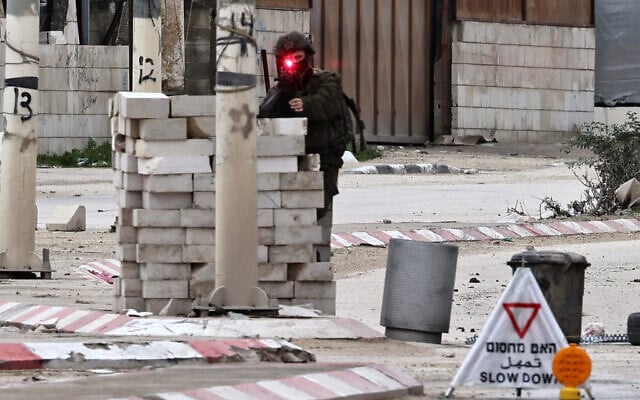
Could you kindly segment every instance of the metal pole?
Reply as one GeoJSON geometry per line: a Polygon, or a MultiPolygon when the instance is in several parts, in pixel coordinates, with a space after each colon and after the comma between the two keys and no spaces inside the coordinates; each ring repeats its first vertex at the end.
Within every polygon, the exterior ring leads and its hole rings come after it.
{"type": "Polygon", "coordinates": [[[258,240],[257,217],[257,191],[256,118],[257,113],[256,84],[255,0],[218,0],[217,36],[216,139],[216,219],[215,241],[216,287],[210,299],[211,304],[226,309],[256,309],[268,306],[268,297],[258,286],[257,250],[258,240]]]}
{"type": "Polygon", "coordinates": [[[158,93],[162,92],[162,56],[161,49],[162,43],[161,20],[161,0],[133,0],[132,47],[131,71],[132,77],[132,91],[137,92],[151,92],[158,93]]]}
{"type": "Polygon", "coordinates": [[[7,4],[6,21],[5,65],[5,85],[3,101],[3,111],[6,124],[2,141],[2,159],[0,185],[0,217],[3,227],[0,231],[0,271],[24,271],[42,268],[42,260],[33,252],[35,244],[36,212],[36,162],[37,152],[36,145],[37,129],[39,62],[39,0],[9,0],[7,4]]]}
{"type": "Polygon", "coordinates": [[[82,7],[81,14],[81,45],[90,45],[90,0],[82,0],[81,7],[82,7]]]}

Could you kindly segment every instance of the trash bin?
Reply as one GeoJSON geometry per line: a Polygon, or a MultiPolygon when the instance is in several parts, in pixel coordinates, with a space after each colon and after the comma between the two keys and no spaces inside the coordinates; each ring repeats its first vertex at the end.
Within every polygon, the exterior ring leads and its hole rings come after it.
{"type": "Polygon", "coordinates": [[[442,333],[448,332],[449,328],[454,285],[458,250],[457,246],[398,239],[391,239],[389,246],[380,323],[385,328],[386,337],[402,340],[440,344],[442,333]]]}
{"type": "Polygon", "coordinates": [[[579,343],[581,338],[582,307],[584,290],[584,270],[590,265],[584,256],[571,252],[541,251],[526,251],[514,255],[507,263],[515,273],[516,268],[525,266],[530,268],[558,324],[569,342],[579,343]]]}

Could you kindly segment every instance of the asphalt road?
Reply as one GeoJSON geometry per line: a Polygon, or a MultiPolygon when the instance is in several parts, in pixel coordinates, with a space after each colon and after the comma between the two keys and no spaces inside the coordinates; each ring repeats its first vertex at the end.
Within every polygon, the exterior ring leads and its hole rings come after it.
{"type": "MultiPolygon", "coordinates": [[[[550,164],[534,170],[501,171],[499,166],[476,175],[375,176],[342,174],[341,191],[335,202],[335,224],[375,224],[385,220],[400,224],[448,222],[460,225],[509,221],[516,217],[505,212],[512,207],[520,207],[530,215],[538,215],[541,198],[550,196],[562,204],[579,198],[582,187],[565,165],[550,164]]],[[[450,332],[443,336],[443,345],[436,345],[390,341],[375,343],[316,341],[301,341],[305,348],[316,353],[319,362],[375,362],[388,363],[402,368],[425,383],[425,399],[440,398],[470,348],[461,344],[465,338],[480,330],[499,295],[508,282],[511,272],[506,263],[514,253],[524,250],[531,242],[525,240],[484,246],[460,253],[450,332]]],[[[609,333],[623,332],[627,314],[636,311],[640,301],[638,258],[638,234],[612,236],[604,241],[596,235],[580,238],[584,243],[557,238],[535,243],[537,248],[576,252],[585,255],[592,265],[586,272],[583,323],[602,322],[609,333]]],[[[157,390],[173,390],[187,384],[198,386],[212,381],[210,376],[223,377],[222,368],[191,370],[167,369],[85,378],[86,373],[70,372],[45,376],[46,382],[35,382],[43,376],[34,373],[0,375],[1,399],[59,398],[104,398],[133,393],[129,388],[152,382],[163,382],[157,390]],[[94,389],[102,394],[91,397],[94,389]]],[[[107,169],[38,170],[38,203],[41,227],[56,205],[86,205],[88,229],[105,230],[116,216],[115,197],[110,185],[112,172],[107,169]]],[[[628,345],[593,345],[589,350],[595,363],[591,381],[597,399],[638,399],[640,390],[637,372],[640,368],[640,350],[628,345]]],[[[338,281],[337,312],[339,316],[354,318],[382,331],[379,321],[385,270],[377,268],[338,281]]],[[[455,398],[514,398],[514,390],[491,388],[459,388],[455,398]]],[[[277,368],[241,366],[240,372],[277,375],[277,368]]],[[[543,392],[526,391],[526,398],[557,398],[557,390],[543,392]]],[[[384,260],[386,249],[373,249],[384,260]]],[[[69,288],[68,301],[74,302],[73,288],[69,288]]],[[[44,284],[48,291],[57,289],[44,284]]],[[[92,291],[87,286],[77,290],[92,291]]],[[[55,299],[43,297],[49,303],[55,299]]]]}

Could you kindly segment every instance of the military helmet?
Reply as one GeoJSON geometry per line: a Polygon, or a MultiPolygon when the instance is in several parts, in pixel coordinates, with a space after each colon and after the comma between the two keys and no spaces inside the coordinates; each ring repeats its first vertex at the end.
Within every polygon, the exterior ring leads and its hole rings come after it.
{"type": "Polygon", "coordinates": [[[291,32],[279,37],[275,49],[276,55],[281,55],[292,52],[300,50],[304,50],[307,55],[311,55],[316,54],[312,47],[310,39],[303,34],[297,31],[293,31],[291,32]]]}

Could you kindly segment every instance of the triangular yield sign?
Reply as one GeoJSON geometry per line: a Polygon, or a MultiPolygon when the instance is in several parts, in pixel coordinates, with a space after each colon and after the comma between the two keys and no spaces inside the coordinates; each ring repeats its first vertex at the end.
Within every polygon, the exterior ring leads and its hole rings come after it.
{"type": "MultiPolygon", "coordinates": [[[[521,303],[518,302],[514,303],[503,303],[503,306],[508,315],[513,326],[521,340],[524,338],[531,325],[536,317],[541,306],[540,303],[521,303]],[[514,313],[514,309],[527,309],[531,310],[529,316],[522,327],[519,322],[522,322],[522,319],[519,321],[514,313]]],[[[522,315],[522,311],[518,313],[522,315]]]]}
{"type": "Polygon", "coordinates": [[[508,286],[496,304],[479,336],[453,379],[444,397],[449,397],[457,386],[475,384],[516,388],[548,388],[559,384],[553,375],[552,366],[553,358],[557,351],[567,346],[567,341],[554,316],[530,268],[518,268],[508,286]]]}

